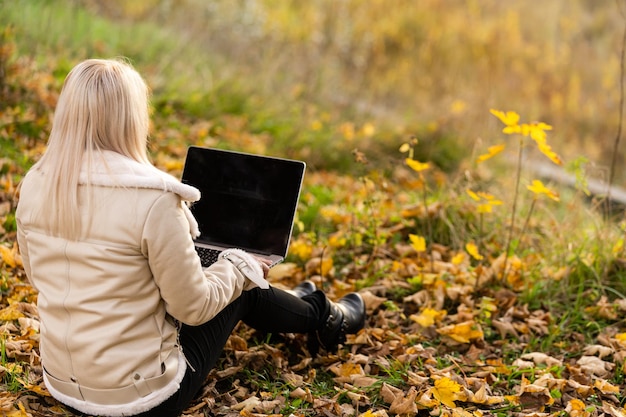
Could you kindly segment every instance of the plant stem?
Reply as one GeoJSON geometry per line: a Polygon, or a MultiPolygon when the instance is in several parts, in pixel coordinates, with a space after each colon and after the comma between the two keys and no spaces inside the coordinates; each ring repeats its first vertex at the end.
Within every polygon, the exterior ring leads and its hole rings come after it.
{"type": "Polygon", "coordinates": [[[431,247],[433,241],[432,228],[431,222],[430,215],[428,211],[427,198],[427,193],[425,180],[426,179],[422,178],[423,186],[423,191],[422,195],[425,212],[427,225],[427,229],[430,249],[430,260],[431,272],[434,272],[434,255],[432,251],[432,245],[431,247]]]}
{"type": "Polygon", "coordinates": [[[530,221],[530,219],[535,207],[537,199],[535,198],[534,198],[531,204],[528,214],[526,218],[523,226],[521,230],[519,239],[521,240],[524,235],[525,231],[526,231],[530,221]]]}
{"type": "Polygon", "coordinates": [[[504,263],[502,271],[502,280],[504,281],[507,272],[509,253],[510,248],[512,240],[514,229],[516,212],[517,208],[517,201],[519,193],[519,188],[521,177],[521,171],[523,148],[523,136],[519,142],[519,148],[516,172],[516,181],[514,195],[513,200],[511,217],[508,236],[507,238],[504,263]]]}

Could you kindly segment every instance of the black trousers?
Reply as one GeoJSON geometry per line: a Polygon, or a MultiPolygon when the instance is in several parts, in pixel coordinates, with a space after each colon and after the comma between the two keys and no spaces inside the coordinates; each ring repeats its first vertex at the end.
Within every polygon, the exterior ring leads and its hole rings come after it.
{"type": "Polygon", "coordinates": [[[258,330],[276,333],[308,333],[322,328],[329,313],[329,308],[325,294],[319,290],[301,299],[279,289],[271,287],[264,290],[257,288],[245,292],[210,321],[200,326],[183,326],[180,332],[180,342],[189,364],[179,391],[159,406],[137,416],[144,417],[179,417],[200,392],[207,377],[219,358],[228,339],[236,325],[241,321],[258,330]]]}

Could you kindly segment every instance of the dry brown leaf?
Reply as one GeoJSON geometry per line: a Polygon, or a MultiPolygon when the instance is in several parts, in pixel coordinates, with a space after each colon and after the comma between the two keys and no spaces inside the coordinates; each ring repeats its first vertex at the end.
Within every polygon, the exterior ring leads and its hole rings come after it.
{"type": "Polygon", "coordinates": [[[535,365],[545,365],[548,367],[558,366],[562,366],[562,361],[561,361],[546,354],[539,352],[531,352],[533,353],[528,353],[521,356],[521,359],[528,360],[532,360],[535,365]]]}
{"type": "Polygon", "coordinates": [[[611,363],[604,361],[599,358],[595,356],[583,356],[576,362],[585,373],[602,378],[608,376],[609,371],[612,370],[615,365],[611,363]]]}
{"type": "Polygon", "coordinates": [[[612,355],[614,351],[611,347],[600,345],[590,345],[585,347],[583,351],[585,355],[590,356],[597,356],[601,359],[605,358],[604,357],[612,355]]]}
{"type": "Polygon", "coordinates": [[[403,396],[403,391],[400,389],[390,385],[386,383],[383,383],[380,392],[382,398],[384,402],[388,404],[392,404],[397,398],[403,396]]]}
{"type": "Polygon", "coordinates": [[[406,416],[413,416],[417,414],[417,405],[416,403],[417,391],[415,387],[410,387],[406,394],[403,392],[395,397],[389,408],[389,412],[393,414],[401,415],[406,416]]]}

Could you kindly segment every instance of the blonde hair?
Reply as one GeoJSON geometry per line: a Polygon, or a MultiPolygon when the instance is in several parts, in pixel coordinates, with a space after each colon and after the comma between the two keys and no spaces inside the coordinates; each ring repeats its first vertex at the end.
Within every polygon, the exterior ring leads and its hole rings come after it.
{"type": "Polygon", "coordinates": [[[149,131],[149,90],[144,80],[129,63],[120,59],[89,59],[78,64],[67,74],[57,105],[46,152],[34,168],[44,173],[46,182],[42,197],[41,215],[45,216],[51,232],[55,235],[75,240],[80,237],[81,221],[78,197],[79,178],[83,161],[88,164],[96,154],[104,150],[113,151],[142,163],[150,164],[147,152],[147,139],[149,131]]]}

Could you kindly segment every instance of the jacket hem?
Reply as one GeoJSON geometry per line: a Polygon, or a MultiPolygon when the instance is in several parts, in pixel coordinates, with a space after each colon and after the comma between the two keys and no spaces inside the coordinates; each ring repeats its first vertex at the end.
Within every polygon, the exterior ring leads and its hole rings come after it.
{"type": "Polygon", "coordinates": [[[174,379],[162,388],[153,392],[130,403],[110,405],[104,405],[78,399],[64,394],[55,389],[49,381],[45,372],[43,374],[44,382],[49,392],[56,400],[81,412],[92,415],[115,417],[133,416],[150,410],[161,404],[175,394],[180,388],[181,381],[183,380],[187,367],[186,363],[182,354],[178,352],[178,369],[174,379]]]}

